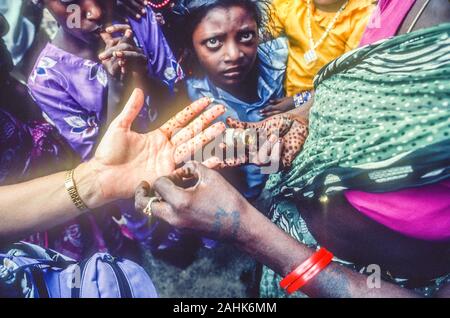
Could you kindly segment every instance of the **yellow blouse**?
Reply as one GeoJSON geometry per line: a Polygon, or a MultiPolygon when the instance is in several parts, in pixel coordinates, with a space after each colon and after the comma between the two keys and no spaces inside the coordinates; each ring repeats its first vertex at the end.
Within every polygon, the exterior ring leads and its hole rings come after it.
{"type": "MultiPolygon", "coordinates": [[[[313,89],[313,78],[323,66],[345,53],[358,47],[361,38],[371,15],[374,5],[372,0],[350,0],[346,8],[327,37],[316,50],[318,60],[309,64],[305,61],[304,56],[310,49],[307,27],[307,0],[274,0],[271,6],[268,25],[270,34],[274,37],[285,35],[289,43],[289,54],[285,84],[286,96],[292,96],[302,91],[313,89]]],[[[311,26],[314,42],[317,43],[335,16],[337,12],[325,12],[314,8],[314,1],[311,1],[312,14],[311,21],[311,26]]]]}

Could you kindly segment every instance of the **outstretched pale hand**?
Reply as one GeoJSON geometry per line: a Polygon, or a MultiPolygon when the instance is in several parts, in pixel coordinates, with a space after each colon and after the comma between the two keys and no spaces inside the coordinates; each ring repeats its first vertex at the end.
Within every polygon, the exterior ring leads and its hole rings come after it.
{"type": "Polygon", "coordinates": [[[225,107],[220,105],[216,106],[201,114],[211,103],[210,99],[206,98],[196,101],[175,116],[159,129],[145,134],[140,134],[131,130],[132,123],[141,110],[144,103],[144,93],[139,89],[135,89],[130,99],[119,116],[112,122],[100,144],[91,163],[97,175],[97,186],[105,201],[111,202],[115,200],[131,198],[137,186],[144,180],[151,185],[160,177],[172,174],[177,165],[190,158],[193,153],[200,149],[223,133],[226,126],[222,123],[210,124],[225,112],[225,107]]]}

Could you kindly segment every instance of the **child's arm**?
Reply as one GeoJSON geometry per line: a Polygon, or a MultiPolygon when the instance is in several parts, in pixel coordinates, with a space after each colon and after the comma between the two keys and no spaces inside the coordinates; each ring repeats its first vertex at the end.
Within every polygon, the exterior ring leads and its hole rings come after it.
{"type": "Polygon", "coordinates": [[[147,8],[147,15],[138,21],[130,17],[129,22],[133,31],[138,44],[147,58],[147,77],[165,84],[172,90],[175,84],[184,78],[184,74],[173,53],[159,25],[155,23],[156,19],[155,13],[149,8],[147,8]]]}
{"type": "Polygon", "coordinates": [[[106,124],[102,126],[102,131],[101,136],[105,132],[108,126],[121,110],[122,100],[124,99],[125,85],[124,81],[112,76],[108,76],[108,94],[106,112],[106,124]]]}
{"type": "Polygon", "coordinates": [[[132,37],[133,33],[128,25],[115,25],[106,29],[106,32],[102,33],[102,38],[105,43],[105,51],[99,55],[101,61],[108,74],[108,98],[106,123],[102,130],[106,129],[120,111],[127,91],[127,87],[133,82],[133,71],[141,68],[141,74],[143,70],[141,66],[146,60],[146,56],[134,45],[132,37]],[[121,38],[113,38],[113,34],[119,32],[124,34],[121,38]]]}
{"type": "Polygon", "coordinates": [[[268,118],[279,114],[288,113],[288,112],[294,115],[301,116],[305,119],[309,119],[309,111],[312,106],[313,101],[314,91],[305,91],[297,94],[293,97],[286,97],[273,100],[270,101],[267,107],[260,111],[264,117],[268,118]]]}

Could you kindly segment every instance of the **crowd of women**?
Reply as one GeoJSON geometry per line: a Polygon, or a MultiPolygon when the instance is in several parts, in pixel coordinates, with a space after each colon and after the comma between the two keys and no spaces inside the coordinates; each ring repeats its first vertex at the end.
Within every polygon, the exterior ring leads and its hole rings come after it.
{"type": "MultiPolygon", "coordinates": [[[[211,249],[219,241],[229,241],[263,264],[259,295],[267,297],[450,297],[450,106],[450,2],[446,0],[278,0],[188,0],[168,1],[34,0],[30,2],[0,1],[0,75],[0,243],[3,253],[20,250],[13,242],[22,241],[38,245],[80,261],[99,251],[126,257],[136,244],[155,253],[169,252],[190,238],[211,249]],[[58,26],[56,34],[42,41],[42,10],[51,15],[58,26]],[[374,264],[379,270],[381,284],[367,284],[367,275],[374,264]],[[235,151],[242,143],[245,152],[235,151]],[[204,150],[214,144],[211,154],[204,150]]],[[[0,295],[33,296],[33,292],[6,291],[20,286],[2,279],[5,268],[0,271],[0,295]]]]}

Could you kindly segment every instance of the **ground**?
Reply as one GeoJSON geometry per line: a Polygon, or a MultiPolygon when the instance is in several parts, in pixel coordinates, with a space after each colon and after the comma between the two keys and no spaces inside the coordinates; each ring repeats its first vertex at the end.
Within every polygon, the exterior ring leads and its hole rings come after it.
{"type": "Polygon", "coordinates": [[[183,267],[173,265],[154,256],[148,252],[144,253],[144,263],[146,268],[151,276],[160,297],[166,298],[242,298],[257,297],[257,287],[255,271],[257,264],[247,256],[240,252],[232,245],[221,244],[217,247],[210,250],[203,248],[199,249],[194,260],[189,266],[183,267]]]}

